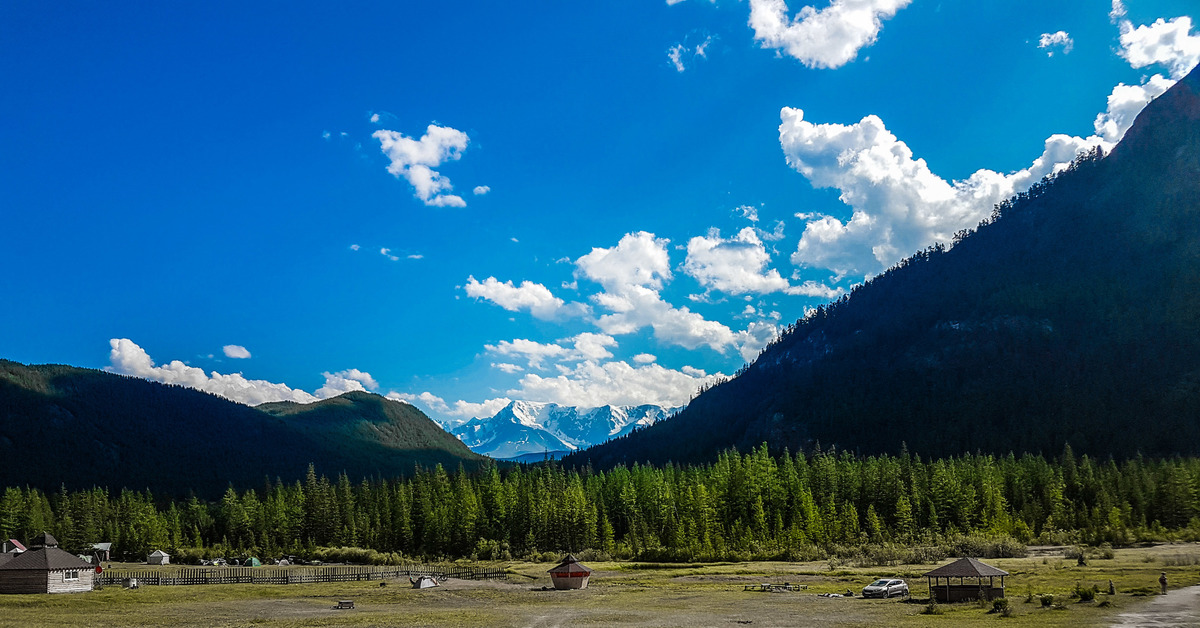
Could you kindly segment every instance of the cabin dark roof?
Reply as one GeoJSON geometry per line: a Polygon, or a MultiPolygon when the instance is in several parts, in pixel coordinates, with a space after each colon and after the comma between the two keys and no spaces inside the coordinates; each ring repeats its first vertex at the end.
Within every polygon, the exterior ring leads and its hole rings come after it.
{"type": "Polygon", "coordinates": [[[58,542],[49,532],[44,532],[33,538],[30,547],[58,547],[58,542]]]}
{"type": "Polygon", "coordinates": [[[55,547],[46,547],[31,550],[14,556],[0,565],[0,570],[33,570],[44,571],[68,569],[93,569],[92,565],[67,552],[55,547]]]}
{"type": "Polygon", "coordinates": [[[1000,576],[1007,576],[1009,573],[981,562],[974,558],[967,557],[935,569],[925,574],[926,577],[971,577],[969,578],[1000,576]]]}
{"type": "Polygon", "coordinates": [[[0,566],[2,566],[16,556],[16,554],[10,553],[0,553],[0,566]]]}
{"type": "Polygon", "coordinates": [[[578,572],[582,571],[590,574],[593,570],[579,563],[575,557],[569,554],[561,563],[548,571],[550,574],[561,573],[578,572]]]}

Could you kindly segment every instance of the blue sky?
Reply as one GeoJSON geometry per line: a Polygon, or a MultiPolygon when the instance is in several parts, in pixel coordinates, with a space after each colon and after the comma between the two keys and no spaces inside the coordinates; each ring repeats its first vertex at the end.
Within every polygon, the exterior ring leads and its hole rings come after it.
{"type": "Polygon", "coordinates": [[[359,387],[411,401],[443,421],[489,415],[511,398],[574,404],[684,403],[698,387],[749,362],[781,327],[914,251],[978,223],[993,205],[1094,145],[1112,146],[1143,105],[1200,60],[1194,5],[1182,1],[961,3],[895,0],[840,0],[807,8],[780,0],[571,3],[193,3],[51,3],[16,1],[0,6],[0,245],[9,264],[0,277],[0,357],[31,363],[67,363],[190,385],[248,403],[279,399],[313,400],[359,387]]]}

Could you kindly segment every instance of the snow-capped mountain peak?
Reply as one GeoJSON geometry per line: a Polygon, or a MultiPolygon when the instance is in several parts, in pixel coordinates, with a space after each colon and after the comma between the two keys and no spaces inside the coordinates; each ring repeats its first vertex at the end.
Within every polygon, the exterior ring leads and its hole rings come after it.
{"type": "Polygon", "coordinates": [[[658,405],[581,407],[525,401],[513,401],[490,418],[475,418],[450,431],[477,453],[499,458],[509,458],[528,453],[561,452],[584,448],[625,434],[640,426],[650,425],[676,412],[681,408],[664,408],[658,405]]]}

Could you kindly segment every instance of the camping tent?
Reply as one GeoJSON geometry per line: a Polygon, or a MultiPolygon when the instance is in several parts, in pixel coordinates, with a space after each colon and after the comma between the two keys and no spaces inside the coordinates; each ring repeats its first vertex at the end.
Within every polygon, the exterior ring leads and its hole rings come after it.
{"type": "Polygon", "coordinates": [[[412,588],[417,589],[422,589],[440,586],[434,577],[430,576],[419,576],[415,578],[409,577],[411,585],[412,583],[412,588]]]}
{"type": "Polygon", "coordinates": [[[262,565],[261,561],[256,557],[250,557],[244,562],[244,566],[255,567],[262,565]]]}

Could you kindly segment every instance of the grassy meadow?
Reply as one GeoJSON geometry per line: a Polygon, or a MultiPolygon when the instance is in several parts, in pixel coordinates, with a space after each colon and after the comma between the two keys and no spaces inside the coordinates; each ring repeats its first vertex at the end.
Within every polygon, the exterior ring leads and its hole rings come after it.
{"type": "Polygon", "coordinates": [[[972,626],[976,625],[1105,626],[1152,599],[1160,570],[1168,573],[1172,588],[1200,584],[1200,544],[1171,544],[1115,550],[1110,558],[1090,556],[1085,567],[1064,555],[1063,548],[1034,548],[1028,557],[985,561],[1012,573],[1006,582],[1013,616],[1003,618],[974,603],[938,606],[941,615],[924,614],[928,592],[921,574],[936,566],[856,567],[822,562],[800,563],[768,562],[685,564],[614,562],[590,563],[595,571],[589,590],[547,592],[549,563],[505,563],[510,573],[508,582],[449,581],[440,589],[412,590],[405,581],[283,585],[145,586],[134,591],[112,586],[83,595],[0,595],[0,625],[9,626],[400,626],[769,626],[802,625],[858,626],[972,626]],[[819,593],[859,592],[872,578],[895,575],[909,580],[914,599],[873,600],[819,597],[819,593]],[[805,591],[770,593],[744,591],[744,585],[766,582],[808,585],[805,591]],[[1069,597],[1076,586],[1098,586],[1102,593],[1091,603],[1069,597]],[[1046,609],[1040,602],[1040,594],[1053,594],[1060,609],[1046,609]],[[332,609],[339,599],[354,599],[355,610],[332,609]],[[1106,595],[1110,578],[1119,593],[1106,595]]]}

